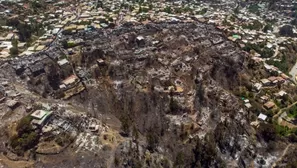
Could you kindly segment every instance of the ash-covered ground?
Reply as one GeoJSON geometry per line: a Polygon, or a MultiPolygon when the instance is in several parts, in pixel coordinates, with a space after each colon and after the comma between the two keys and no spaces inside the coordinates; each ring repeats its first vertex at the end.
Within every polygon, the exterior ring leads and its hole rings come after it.
{"type": "MultiPolygon", "coordinates": [[[[10,83],[3,89],[20,90],[21,95],[10,99],[14,99],[20,102],[21,106],[27,106],[33,103],[47,101],[51,105],[61,107],[50,109],[58,116],[63,116],[65,110],[77,115],[69,121],[75,126],[79,123],[77,134],[71,144],[60,153],[50,155],[38,154],[34,157],[26,160],[33,166],[38,167],[184,167],[235,167],[262,166],[267,167],[276,161],[279,154],[277,148],[267,150],[268,146],[250,125],[250,113],[242,105],[233,93],[241,84],[241,76],[248,75],[245,70],[246,53],[242,51],[233,43],[227,40],[222,32],[218,31],[214,26],[196,22],[184,23],[158,23],[138,24],[128,23],[113,29],[102,29],[94,31],[66,34],[52,44],[48,50],[25,57],[9,60],[1,66],[1,80],[10,83]],[[97,121],[101,129],[98,134],[86,130],[80,119],[89,122],[93,122],[83,118],[83,114],[97,121]],[[33,101],[27,101],[30,97],[33,101]]],[[[8,138],[9,134],[3,138],[4,143],[8,138]]],[[[27,115],[22,112],[20,116],[27,115]]],[[[3,128],[8,127],[8,122],[3,128]]]]}

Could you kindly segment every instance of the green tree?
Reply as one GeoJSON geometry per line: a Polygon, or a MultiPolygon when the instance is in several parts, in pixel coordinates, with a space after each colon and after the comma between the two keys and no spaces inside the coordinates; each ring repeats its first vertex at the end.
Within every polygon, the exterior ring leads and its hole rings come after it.
{"type": "Polygon", "coordinates": [[[185,157],[183,152],[178,152],[175,160],[174,165],[176,167],[184,165],[184,163],[185,157]]]}
{"type": "Polygon", "coordinates": [[[172,12],[172,10],[170,6],[166,6],[168,7],[164,8],[164,12],[171,14],[172,12]]]}
{"type": "Polygon", "coordinates": [[[17,56],[18,56],[18,41],[19,40],[15,39],[15,37],[14,37],[11,42],[12,46],[12,48],[10,48],[10,55],[14,57],[17,56]]]}
{"type": "Polygon", "coordinates": [[[271,32],[273,29],[272,25],[270,24],[266,24],[264,28],[263,27],[263,32],[267,33],[269,29],[271,32]]]}
{"type": "Polygon", "coordinates": [[[121,126],[122,134],[126,136],[129,136],[130,132],[130,129],[131,121],[128,116],[124,115],[126,116],[122,116],[120,119],[120,120],[122,124],[121,126]]]}
{"type": "Polygon", "coordinates": [[[151,151],[154,151],[157,146],[159,142],[159,138],[157,134],[157,133],[152,130],[151,130],[147,133],[146,137],[148,145],[147,143],[147,149],[151,151]]]}

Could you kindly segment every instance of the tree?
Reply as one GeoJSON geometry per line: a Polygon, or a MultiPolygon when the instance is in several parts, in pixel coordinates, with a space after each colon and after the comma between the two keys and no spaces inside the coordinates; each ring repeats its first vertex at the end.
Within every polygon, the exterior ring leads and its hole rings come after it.
{"type": "Polygon", "coordinates": [[[24,152],[25,151],[32,148],[38,143],[39,137],[38,135],[33,128],[32,129],[31,122],[32,118],[29,116],[25,116],[27,117],[22,118],[19,122],[16,129],[17,133],[17,134],[11,137],[10,140],[10,145],[15,151],[18,155],[22,155],[24,152]]]}
{"type": "Polygon", "coordinates": [[[294,35],[293,29],[291,25],[284,25],[284,26],[280,28],[279,33],[281,36],[286,36],[293,37],[294,35]]]}
{"type": "Polygon", "coordinates": [[[292,25],[297,26],[297,19],[296,18],[294,19],[290,22],[292,25]]]}
{"type": "Polygon", "coordinates": [[[176,100],[173,99],[173,97],[170,97],[169,108],[170,108],[170,112],[177,112],[179,110],[179,106],[176,100]]]}
{"type": "Polygon", "coordinates": [[[146,136],[147,141],[148,145],[147,143],[147,149],[151,151],[154,151],[157,146],[157,145],[159,142],[159,138],[156,132],[154,132],[151,128],[150,132],[149,130],[146,136]]]}
{"type": "Polygon", "coordinates": [[[184,165],[184,163],[185,157],[183,152],[178,152],[175,160],[174,165],[176,167],[184,165]]]}
{"type": "Polygon", "coordinates": [[[200,103],[202,104],[204,101],[204,89],[202,84],[201,82],[198,86],[197,93],[196,93],[200,103]]]}
{"type": "Polygon", "coordinates": [[[263,27],[263,32],[267,33],[269,29],[271,32],[273,29],[271,24],[266,24],[264,28],[263,27]]]}
{"type": "Polygon", "coordinates": [[[97,0],[96,7],[97,8],[103,8],[103,2],[101,0],[97,0]]]}
{"type": "Polygon", "coordinates": [[[22,118],[19,122],[16,129],[19,135],[22,134],[23,134],[30,131],[32,129],[31,122],[32,118],[29,116],[25,116],[27,117],[22,118]]]}
{"type": "Polygon", "coordinates": [[[17,28],[19,32],[19,40],[22,41],[27,41],[31,36],[32,31],[30,26],[26,24],[19,23],[17,26],[17,28]]]}
{"type": "Polygon", "coordinates": [[[128,116],[124,115],[126,116],[122,116],[120,119],[121,123],[122,123],[121,127],[122,133],[124,136],[129,136],[130,132],[130,122],[131,122],[128,116]]]}
{"type": "Polygon", "coordinates": [[[139,135],[139,133],[135,125],[134,126],[132,131],[132,135],[134,139],[134,140],[138,141],[139,135]]]}
{"type": "Polygon", "coordinates": [[[166,6],[168,7],[164,8],[164,12],[171,14],[172,12],[172,10],[170,6],[166,6]]]}
{"type": "Polygon", "coordinates": [[[277,133],[274,126],[271,124],[261,124],[259,128],[258,133],[257,132],[258,137],[262,137],[266,142],[273,141],[277,138],[277,133]]]}
{"type": "Polygon", "coordinates": [[[18,56],[18,49],[14,47],[10,48],[10,54],[13,58],[14,57],[18,56]]]}
{"type": "Polygon", "coordinates": [[[12,46],[12,48],[10,48],[10,55],[14,57],[17,56],[18,56],[18,41],[19,40],[15,39],[15,37],[14,37],[11,42],[12,46]]]}

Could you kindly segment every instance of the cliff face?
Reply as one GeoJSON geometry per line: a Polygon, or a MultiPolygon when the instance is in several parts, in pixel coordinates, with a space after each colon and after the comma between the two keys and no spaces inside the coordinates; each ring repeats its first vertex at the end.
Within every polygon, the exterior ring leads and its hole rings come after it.
{"type": "Polygon", "coordinates": [[[248,120],[248,114],[241,106],[240,102],[231,92],[239,86],[239,74],[245,73],[244,62],[246,55],[236,45],[225,39],[224,35],[213,26],[200,23],[164,23],[140,25],[127,24],[112,30],[100,30],[96,32],[86,32],[64,37],[64,40],[84,41],[70,51],[75,53],[67,56],[71,66],[65,69],[57,65],[57,59],[68,52],[58,43],[48,51],[39,54],[45,56],[41,61],[46,68],[41,74],[34,75],[26,73],[31,64],[24,65],[19,75],[28,77],[28,86],[45,96],[64,94],[58,88],[62,81],[74,72],[84,84],[85,90],[68,100],[85,108],[91,115],[96,116],[100,114],[112,114],[121,120],[123,136],[132,137],[133,142],[120,144],[115,154],[116,161],[112,165],[116,167],[123,165],[134,167],[138,165],[170,167],[174,166],[187,167],[195,167],[200,166],[204,167],[227,166],[246,166],[253,162],[250,156],[254,148],[251,142],[252,135],[248,120]]]}

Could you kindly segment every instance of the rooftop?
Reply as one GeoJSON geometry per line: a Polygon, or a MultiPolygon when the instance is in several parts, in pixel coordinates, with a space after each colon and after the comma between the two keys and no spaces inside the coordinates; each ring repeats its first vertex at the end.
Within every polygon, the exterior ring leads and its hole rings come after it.
{"type": "Polygon", "coordinates": [[[60,66],[64,65],[68,63],[68,61],[65,57],[65,59],[59,60],[58,63],[60,66]]]}
{"type": "Polygon", "coordinates": [[[47,112],[43,110],[37,110],[30,115],[35,118],[40,120],[41,119],[47,114],[47,112]]]}
{"type": "Polygon", "coordinates": [[[265,121],[267,117],[267,116],[261,113],[260,113],[258,117],[258,119],[265,121]]]}
{"type": "Polygon", "coordinates": [[[61,82],[64,83],[62,84],[69,85],[75,82],[78,78],[76,75],[72,75],[70,76],[61,82]]]}

